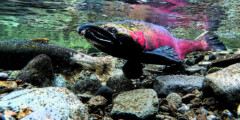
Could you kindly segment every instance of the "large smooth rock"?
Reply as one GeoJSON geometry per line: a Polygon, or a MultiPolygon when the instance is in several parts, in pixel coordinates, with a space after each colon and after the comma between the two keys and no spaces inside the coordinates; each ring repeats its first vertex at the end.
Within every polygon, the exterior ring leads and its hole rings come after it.
{"type": "Polygon", "coordinates": [[[239,95],[240,89],[240,63],[237,63],[221,70],[207,75],[205,78],[203,85],[203,94],[212,96],[214,95],[220,98],[219,100],[224,100],[233,105],[238,105],[240,102],[240,93],[239,95]]]}
{"type": "Polygon", "coordinates": [[[137,89],[135,90],[128,91],[120,94],[113,100],[113,108],[110,114],[114,117],[112,118],[134,119],[146,119],[153,116],[154,115],[158,112],[159,106],[158,97],[156,92],[152,89],[137,89]]]}
{"type": "Polygon", "coordinates": [[[164,97],[171,93],[181,93],[185,94],[187,93],[191,93],[193,90],[198,89],[198,90],[202,88],[202,84],[204,79],[203,77],[195,76],[177,75],[169,75],[165,76],[161,76],[157,77],[154,83],[153,87],[156,92],[157,92],[159,96],[163,96],[164,97]]]}
{"type": "MultiPolygon", "coordinates": [[[[28,115],[35,114],[30,118],[34,119],[38,119],[36,112],[46,114],[41,111],[43,110],[54,109],[54,111],[52,111],[58,115],[54,115],[58,118],[65,119],[71,118],[74,119],[84,120],[88,120],[88,114],[87,109],[85,106],[72,92],[65,88],[59,87],[47,87],[45,88],[40,88],[28,89],[17,91],[15,91],[7,95],[0,98],[0,104],[3,109],[7,107],[11,107],[15,111],[19,111],[25,107],[27,107],[31,108],[34,112],[28,115]]],[[[52,115],[50,112],[49,115],[50,113],[52,117],[52,115]]]]}
{"type": "Polygon", "coordinates": [[[31,61],[17,74],[16,79],[24,80],[22,81],[30,83],[33,85],[38,86],[50,86],[52,83],[54,79],[53,69],[52,65],[51,60],[47,55],[43,54],[41,54],[31,60],[31,61]]]}

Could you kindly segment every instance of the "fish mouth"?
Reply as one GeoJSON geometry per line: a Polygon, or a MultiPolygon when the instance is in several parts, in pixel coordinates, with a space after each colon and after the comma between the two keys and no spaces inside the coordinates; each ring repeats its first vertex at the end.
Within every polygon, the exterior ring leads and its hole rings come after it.
{"type": "Polygon", "coordinates": [[[77,29],[78,33],[82,36],[83,36],[87,39],[93,44],[97,46],[113,45],[116,40],[116,36],[112,33],[94,24],[88,24],[80,26],[77,29]]]}

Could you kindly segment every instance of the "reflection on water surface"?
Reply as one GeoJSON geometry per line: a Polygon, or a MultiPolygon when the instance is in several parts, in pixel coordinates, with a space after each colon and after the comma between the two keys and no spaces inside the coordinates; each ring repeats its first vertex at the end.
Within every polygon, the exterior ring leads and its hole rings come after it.
{"type": "Polygon", "coordinates": [[[211,0],[206,2],[202,1],[184,0],[46,0],[0,0],[0,40],[17,40],[37,38],[42,37],[46,37],[51,39],[51,43],[77,49],[87,49],[92,46],[83,38],[82,38],[77,34],[76,29],[79,25],[93,22],[116,21],[130,19],[135,19],[149,22],[163,26],[173,33],[176,37],[193,39],[202,33],[202,29],[210,29],[212,23],[218,21],[220,25],[216,32],[227,45],[231,47],[240,47],[239,36],[239,24],[240,18],[235,16],[240,16],[239,1],[234,0],[224,1],[211,0]]]}

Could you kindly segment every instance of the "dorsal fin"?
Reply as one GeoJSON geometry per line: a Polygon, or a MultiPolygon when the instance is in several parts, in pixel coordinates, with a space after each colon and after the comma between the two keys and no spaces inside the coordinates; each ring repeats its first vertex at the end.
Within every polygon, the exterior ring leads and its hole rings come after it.
{"type": "Polygon", "coordinates": [[[31,39],[30,41],[42,43],[49,44],[50,39],[48,38],[33,38],[35,39],[31,39]]]}

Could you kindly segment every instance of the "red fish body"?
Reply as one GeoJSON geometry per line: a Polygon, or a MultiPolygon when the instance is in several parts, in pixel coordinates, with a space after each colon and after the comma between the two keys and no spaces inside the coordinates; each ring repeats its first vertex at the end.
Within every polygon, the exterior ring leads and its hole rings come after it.
{"type": "Polygon", "coordinates": [[[79,26],[78,31],[81,35],[83,35],[96,47],[102,51],[107,53],[113,56],[123,58],[128,60],[137,62],[141,63],[160,64],[170,64],[182,62],[180,61],[185,58],[188,53],[199,50],[224,50],[227,48],[219,41],[215,35],[207,34],[203,36],[198,40],[188,40],[175,38],[173,35],[168,32],[168,30],[163,27],[149,23],[141,21],[119,21],[121,22],[96,23],[79,26]]]}
{"type": "MultiPolygon", "coordinates": [[[[210,50],[210,48],[208,45],[207,41],[203,39],[204,40],[197,40],[197,41],[181,39],[176,38],[172,35],[163,27],[149,23],[145,23],[144,21],[144,24],[147,24],[148,29],[143,29],[140,31],[128,31],[136,42],[140,44],[145,50],[150,51],[154,50],[163,46],[169,46],[173,48],[177,54],[177,58],[182,59],[184,59],[187,54],[193,51],[202,50],[210,50]]],[[[143,26],[141,27],[145,27],[147,26],[143,26]]]]}

